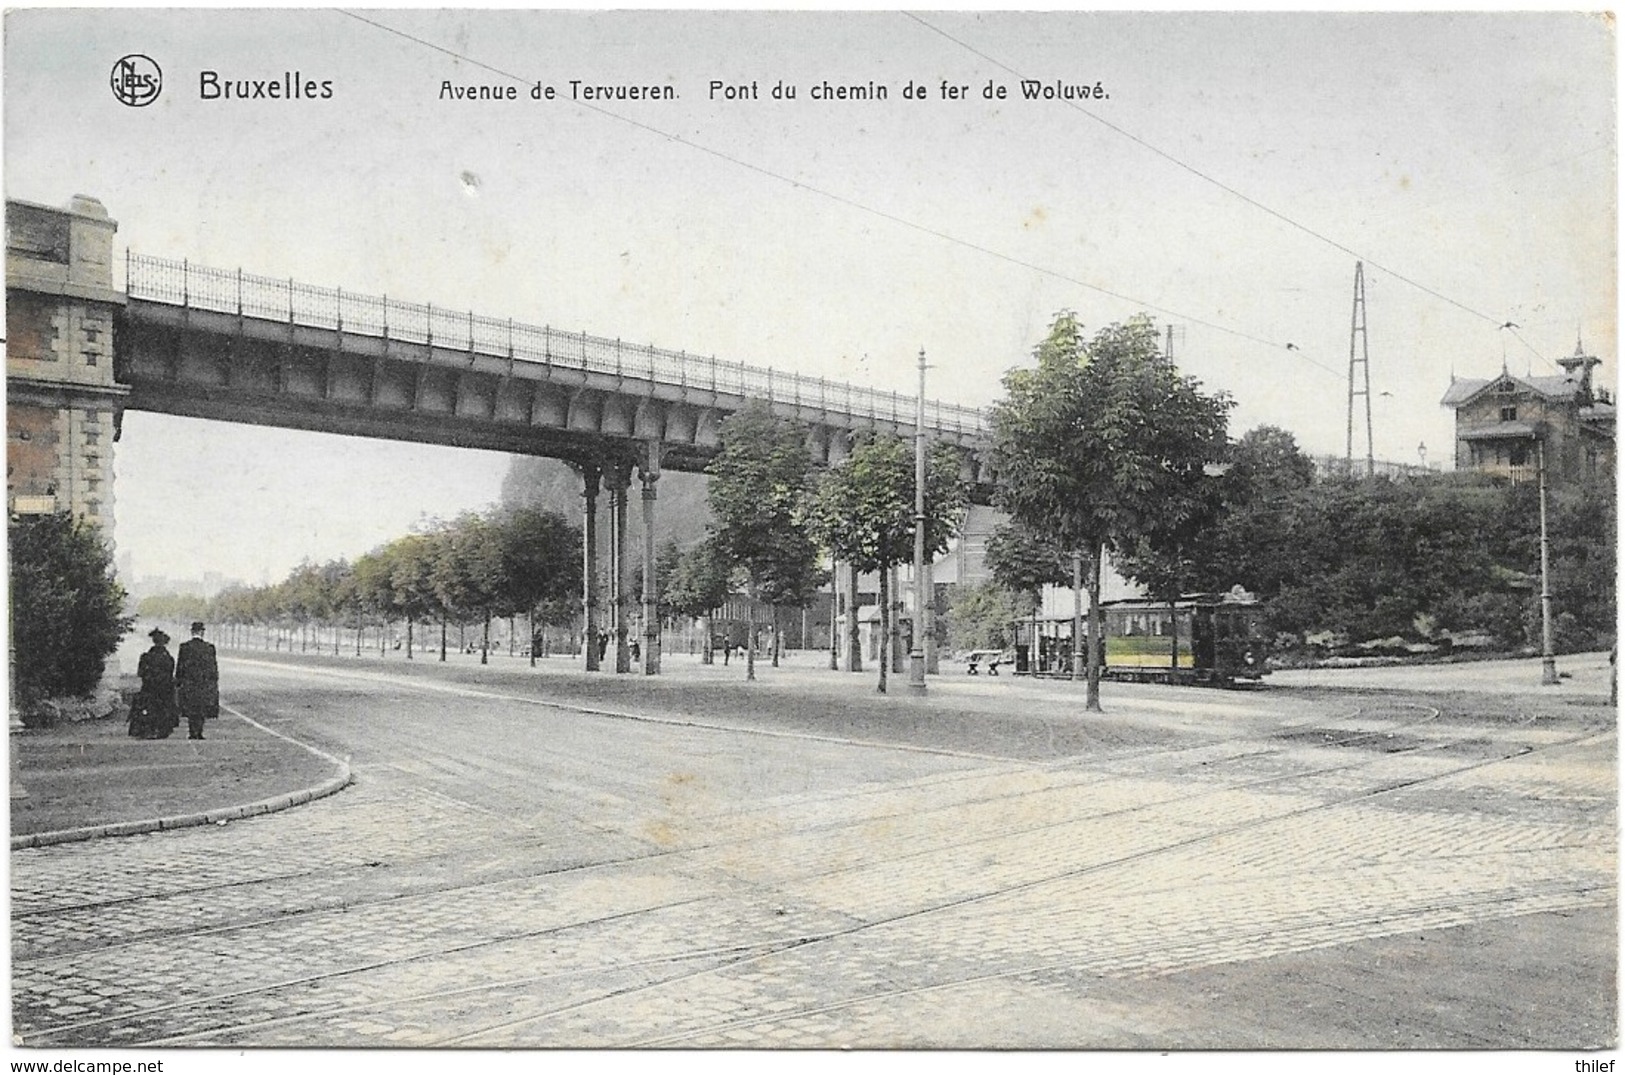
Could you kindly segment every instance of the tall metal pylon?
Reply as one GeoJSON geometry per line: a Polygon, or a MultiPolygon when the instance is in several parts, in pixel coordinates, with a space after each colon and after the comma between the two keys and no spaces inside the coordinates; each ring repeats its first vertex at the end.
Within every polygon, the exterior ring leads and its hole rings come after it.
{"type": "Polygon", "coordinates": [[[1353,452],[1355,421],[1355,396],[1363,396],[1365,401],[1366,450],[1367,477],[1373,477],[1375,471],[1373,450],[1369,364],[1369,349],[1366,318],[1366,305],[1363,275],[1363,262],[1357,262],[1355,271],[1348,383],[1348,401],[1346,467],[1349,473],[1353,472],[1353,452]]]}
{"type": "Polygon", "coordinates": [[[1186,338],[1186,326],[1182,324],[1176,324],[1169,322],[1166,326],[1165,358],[1171,362],[1175,359],[1176,342],[1182,346],[1186,338]]]}

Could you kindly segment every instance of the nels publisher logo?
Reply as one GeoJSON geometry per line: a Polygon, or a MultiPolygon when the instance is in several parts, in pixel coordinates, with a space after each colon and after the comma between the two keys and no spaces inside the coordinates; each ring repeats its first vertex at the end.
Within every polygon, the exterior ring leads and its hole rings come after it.
{"type": "Polygon", "coordinates": [[[142,107],[151,103],[158,97],[162,87],[162,73],[157,63],[145,55],[132,54],[123,57],[114,64],[110,78],[111,89],[117,100],[130,107],[142,107]]]}

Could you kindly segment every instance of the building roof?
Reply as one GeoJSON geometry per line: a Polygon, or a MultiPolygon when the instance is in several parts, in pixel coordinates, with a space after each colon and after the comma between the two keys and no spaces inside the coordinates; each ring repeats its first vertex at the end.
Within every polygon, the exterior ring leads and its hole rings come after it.
{"type": "Polygon", "coordinates": [[[1507,372],[1491,380],[1465,378],[1453,380],[1441,402],[1445,406],[1460,407],[1504,382],[1510,383],[1514,389],[1543,396],[1554,401],[1565,402],[1573,401],[1580,395],[1582,386],[1579,378],[1563,375],[1518,377],[1507,372]]]}

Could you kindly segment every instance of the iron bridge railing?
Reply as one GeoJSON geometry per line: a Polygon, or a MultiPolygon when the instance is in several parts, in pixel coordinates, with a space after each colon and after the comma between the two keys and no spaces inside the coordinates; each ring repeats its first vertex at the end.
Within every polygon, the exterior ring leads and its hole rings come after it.
{"type": "MultiPolygon", "coordinates": [[[[126,252],[126,292],[134,298],[357,335],[396,340],[554,366],[814,407],[854,417],[885,419],[911,426],[917,409],[914,396],[643,345],[626,344],[620,340],[517,323],[434,306],[346,292],[307,284],[126,252]]],[[[977,408],[926,400],[925,424],[934,431],[978,435],[987,432],[986,414],[977,408]]]]}

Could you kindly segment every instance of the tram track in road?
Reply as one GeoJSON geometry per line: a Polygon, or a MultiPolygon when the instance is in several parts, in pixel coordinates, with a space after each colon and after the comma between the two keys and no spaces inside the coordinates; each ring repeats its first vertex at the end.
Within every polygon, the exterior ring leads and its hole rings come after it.
{"type": "MultiPolygon", "coordinates": [[[[249,659],[242,661],[276,674],[300,675],[309,670],[322,677],[386,683],[416,692],[440,693],[502,703],[513,702],[583,715],[727,734],[759,735],[881,750],[901,750],[996,764],[1022,763],[1031,771],[1053,771],[1097,766],[1100,762],[1134,763],[1161,756],[1170,757],[1220,748],[1227,742],[1255,743],[1269,737],[1253,734],[1227,739],[1221,736],[1206,744],[1170,747],[1158,746],[1114,750],[1104,756],[1075,753],[1040,761],[1020,755],[968,751],[782,729],[758,728],[726,722],[711,722],[685,715],[677,717],[539,698],[529,695],[368,671],[283,665],[249,659]]],[[[1341,716],[1288,722],[1287,727],[1324,726],[1354,721],[1373,708],[1422,710],[1425,715],[1374,729],[1365,729],[1309,745],[1337,747],[1375,740],[1380,735],[1392,735],[1438,719],[1440,708],[1402,702],[1384,702],[1373,705],[1359,705],[1341,716]]],[[[1225,758],[1206,761],[1199,765],[1276,755],[1287,751],[1287,747],[1269,746],[1225,758]]],[[[1054,720],[1039,717],[1046,730],[1054,753],[1054,720]]],[[[961,777],[952,774],[936,778],[947,784],[961,777]]],[[[974,772],[961,779],[977,779],[974,772]]]]}
{"type": "MultiPolygon", "coordinates": [[[[154,898],[203,897],[254,886],[287,883],[328,874],[329,870],[309,869],[168,889],[161,892],[121,896],[106,900],[49,905],[12,913],[14,923],[75,913],[113,912],[154,898]]],[[[713,850],[750,843],[753,836],[717,841],[592,862],[580,862],[544,870],[513,873],[475,885],[445,884],[422,887],[388,897],[389,901],[435,895],[450,891],[536,879],[583,869],[609,868],[653,861],[663,857],[713,850]]],[[[1188,772],[1216,773],[1223,764],[1284,753],[1285,747],[1246,751],[1154,771],[1147,776],[1158,777],[1188,772]]],[[[357,900],[332,906],[286,911],[261,919],[221,923],[195,932],[214,933],[257,926],[273,921],[286,922],[299,915],[352,910],[363,904],[357,900]]],[[[1029,789],[1007,793],[955,799],[951,805],[933,810],[900,812],[916,818],[943,811],[986,806],[1031,795],[1029,789]]],[[[1424,716],[1383,731],[1361,731],[1341,740],[1314,745],[1332,748],[1380,734],[1391,734],[1435,719],[1439,710],[1430,708],[1424,716]]],[[[1225,790],[1248,790],[1280,781],[1346,770],[1358,765],[1353,763],[1261,779],[1225,790]]],[[[1117,816],[1195,800],[1212,792],[1205,790],[1093,817],[1117,816]]],[[[1141,762],[1157,755],[1174,756],[1194,750],[1212,750],[1215,743],[1200,747],[1117,754],[1108,760],[1141,762]]],[[[970,774],[941,774],[930,779],[934,790],[959,782],[987,779],[979,770],[970,774]]],[[[1029,833],[1079,820],[1075,818],[1045,826],[1006,829],[982,835],[976,842],[1005,838],[1018,833],[1029,833]]],[[[848,827],[851,822],[836,821],[798,831],[803,835],[814,836],[848,827]]],[[[136,944],[151,939],[149,934],[96,944],[98,950],[136,944]]],[[[1077,758],[1048,764],[1040,768],[1051,770],[1087,768],[1077,758]]],[[[832,795],[850,803],[867,792],[843,792],[832,795]]],[[[483,807],[448,797],[457,806],[492,814],[483,807]]],[[[887,814],[864,813],[865,823],[887,819],[887,814]]],[[[956,845],[934,847],[918,854],[938,854],[956,845]]],[[[523,853],[524,843],[508,844],[508,850],[523,853]]],[[[430,786],[419,791],[433,795],[442,795],[430,786]]],[[[44,956],[65,954],[59,949],[38,954],[44,956]]],[[[1360,709],[1340,719],[1356,719],[1360,709]]],[[[34,954],[26,951],[15,953],[25,959],[34,954]]],[[[1109,773],[1106,779],[1130,779],[1109,773]]],[[[410,861],[395,860],[397,865],[410,865],[410,861]]],[[[429,855],[423,861],[441,857],[429,855]]]]}
{"type": "MultiPolygon", "coordinates": [[[[508,934],[391,959],[362,962],[317,974],[303,975],[249,988],[223,992],[206,998],[210,1004],[280,991],[324,981],[475,951],[479,949],[557,934],[568,930],[600,924],[657,910],[664,910],[697,902],[704,897],[696,897],[607,916],[566,923],[544,929],[508,934]]],[[[56,1035],[137,1020],[146,1020],[180,1012],[194,1011],[199,1001],[188,1000],[146,1007],[134,1012],[106,1016],[37,1029],[21,1036],[29,1046],[50,1045],[56,1035]]],[[[138,1043],[145,1045],[164,1044],[154,1039],[138,1043]]],[[[499,984],[477,988],[501,988],[499,984]]]]}
{"type": "MultiPolygon", "coordinates": [[[[1091,864],[1081,869],[1058,872],[962,898],[913,909],[908,913],[857,923],[846,929],[834,930],[780,944],[742,946],[749,951],[738,958],[731,958],[715,967],[695,969],[691,974],[705,974],[746,962],[770,959],[789,950],[840,939],[861,936],[864,931],[882,929],[906,920],[950,911],[1036,889],[1046,885],[1073,879],[1089,873],[1130,867],[1139,861],[1280,822],[1285,819],[1321,810],[1330,810],[1430,782],[1445,779],[1476,769],[1505,762],[1539,751],[1559,750],[1612,734],[1612,732],[1589,733],[1539,747],[1525,747],[1490,758],[1457,765],[1447,770],[1399,781],[1389,781],[1353,794],[1345,794],[1333,800],[1314,804],[1286,813],[1215,828],[1208,828],[1185,839],[1161,845],[1138,852],[1091,864]]],[[[30,1043],[48,1044],[60,1036],[93,1029],[144,1021],[179,1006],[169,1005],[106,1016],[93,1020],[37,1028],[28,1035],[30,1043]]],[[[239,1000],[291,988],[296,984],[317,978],[326,979],[364,975],[381,967],[403,961],[395,960],[335,969],[320,975],[246,988],[228,995],[239,1000]]],[[[689,855],[699,851],[713,850],[730,844],[749,845],[753,839],[749,837],[736,841],[720,841],[673,850],[657,851],[645,856],[608,863],[598,863],[586,868],[612,867],[634,863],[645,863],[669,856],[689,855]]],[[[495,937],[468,944],[417,953],[407,958],[414,962],[425,962],[466,951],[514,942],[517,937],[495,937]]],[[[1227,786],[1219,790],[1229,792],[1251,788],[1286,779],[1301,779],[1319,772],[1345,771],[1362,767],[1357,761],[1321,770],[1301,772],[1259,780],[1242,786],[1227,786]]],[[[523,1024],[522,1020],[465,1032],[440,1044],[475,1043],[478,1038],[523,1024]]],[[[257,1024],[252,1021],[240,1023],[223,1023],[208,1030],[195,1032],[191,1037],[232,1033],[239,1025],[244,1029],[257,1024]]],[[[1168,809],[1188,804],[1205,792],[1147,805],[1138,809],[1168,809]]],[[[622,997],[641,989],[659,989],[670,985],[674,978],[616,991],[613,996],[622,997]]],[[[240,922],[219,927],[223,930],[248,929],[274,921],[269,918],[263,922],[240,922]]],[[[935,848],[931,853],[941,855],[978,841],[965,841],[935,848]]],[[[385,1000],[358,1006],[371,1010],[388,1010],[392,1001],[385,1000]]],[[[1015,832],[1038,831],[1055,826],[1046,825],[1006,831],[1004,838],[1015,832]]],[[[459,891],[468,886],[449,885],[436,889],[436,894],[459,891]]],[[[320,1019],[327,1017],[320,1010],[292,1018],[320,1019]]],[[[553,1017],[557,1011],[540,1013],[528,1018],[537,1021],[553,1017]]],[[[851,823],[839,823],[822,827],[820,832],[847,827],[851,823]]],[[[791,884],[807,878],[790,876],[780,879],[780,883],[791,884]]],[[[513,987],[500,982],[487,987],[487,991],[513,987]]],[[[703,900],[706,896],[698,896],[691,900],[675,901],[672,906],[703,900]]],[[[1437,712],[1412,721],[1418,724],[1431,721],[1437,712]]],[[[1002,972],[999,976],[1030,972],[1031,967],[1016,971],[1002,972]]],[[[566,923],[553,929],[568,929],[585,923],[566,923]]],[[[1351,733],[1350,742],[1373,732],[1351,733]]],[[[647,908],[630,914],[652,913],[658,908],[647,908]]],[[[980,840],[999,839],[999,834],[981,836],[980,840]]],[[[405,899],[423,893],[409,893],[395,898],[405,899]]],[[[286,921],[288,916],[282,915],[273,919],[278,923],[286,921]]],[[[1157,776],[1170,776],[1170,770],[1161,770],[1157,776]]],[[[964,804],[957,804],[942,809],[954,809],[964,804]]],[[[741,946],[734,946],[730,951],[739,952],[741,946]]],[[[1099,820],[1103,815],[1096,815],[1088,820],[1099,820]]],[[[679,953],[671,959],[686,958],[679,953]]],[[[415,998],[410,1002],[419,1003],[423,998],[415,998]]],[[[400,1003],[407,1003],[409,998],[400,998],[400,1003]]],[[[473,994],[479,992],[479,987],[472,987],[473,994]]],[[[1250,752],[1235,757],[1250,756],[1250,752]]],[[[354,904],[344,910],[355,909],[354,904]]],[[[277,1025],[286,1025],[286,1019],[277,1025]]]]}
{"type": "MultiPolygon", "coordinates": [[[[588,970],[573,969],[507,979],[470,986],[414,994],[382,1001],[327,1005],[292,1016],[231,1024],[228,1029],[234,1032],[271,1029],[311,1021],[411,1005],[431,1005],[508,990],[527,989],[589,975],[621,974],[699,961],[711,961],[711,970],[747,959],[766,945],[758,944],[686,950],[616,964],[611,967],[588,970]]],[[[219,1027],[142,1042],[149,1047],[180,1047],[209,1043],[209,1039],[222,1033],[219,1027]]],[[[691,971],[680,971],[661,980],[661,984],[669,984],[689,975],[691,971]]],[[[308,979],[288,985],[301,985],[317,979],[308,979]]],[[[439,1041],[437,1045],[455,1044],[455,1041],[439,1041]]]]}
{"type": "MultiPolygon", "coordinates": [[[[576,700],[539,697],[533,694],[475,686],[456,680],[445,682],[417,676],[404,676],[379,671],[285,664],[246,658],[233,659],[266,674],[297,678],[306,676],[386,685],[412,693],[448,695],[477,701],[521,704],[564,713],[675,728],[807,741],[941,756],[981,762],[1060,766],[1097,757],[1079,752],[1060,753],[1055,746],[1056,718],[1040,716],[1033,718],[1044,727],[1052,758],[1041,760],[1022,753],[1001,753],[816,732],[803,729],[756,726],[747,722],[710,720],[687,713],[655,713],[576,700]]],[[[1112,749],[1111,758],[1132,758],[1188,750],[1193,748],[1151,746],[1142,748],[1112,749]]],[[[1440,715],[1436,707],[1400,702],[1381,702],[1379,707],[1431,709],[1430,720],[1440,715]]],[[[1361,704],[1345,715],[1328,718],[1333,722],[1351,720],[1375,706],[1361,704]]],[[[1082,715],[1079,719],[1087,724],[1095,715],[1082,715]]]]}
{"type": "MultiPolygon", "coordinates": [[[[1424,783],[1451,778],[1462,773],[1522,757],[1537,750],[1556,750],[1613,734],[1599,733],[1574,738],[1545,747],[1521,750],[1496,758],[1459,766],[1454,770],[1382,787],[1283,815],[1210,831],[1191,838],[1066,873],[881,920],[867,922],[793,946],[798,949],[889,927],[909,919],[921,918],[1082,875],[1117,868],[1245,831],[1278,823],[1286,817],[1334,809],[1424,783]]],[[[625,1048],[665,1048],[700,1039],[718,1039],[729,1031],[777,1023],[905,997],[1041,973],[1072,969],[1074,962],[1037,963],[910,988],[868,993],[835,1003],[814,1005],[736,1020],[720,1021],[680,1033],[620,1043],[625,1048]]],[[[477,1045],[480,1038],[558,1016],[559,1011],[550,1011],[522,1020],[512,1020],[462,1034],[442,1044],[477,1045]]],[[[1470,906],[1491,906],[1509,901],[1506,896],[1454,901],[1422,909],[1440,914],[1470,906]]],[[[1573,886],[1554,886],[1551,894],[1571,898],[1576,892],[1573,886]]],[[[1137,953],[1148,958],[1165,946],[1145,945],[1137,953]]],[[[1228,940],[1246,940],[1258,935],[1258,930],[1232,934],[1228,940]]],[[[766,960],[791,949],[787,947],[752,958],[766,960]]],[[[1272,924],[1267,933],[1279,939],[1281,930],[1272,924]]],[[[1605,892],[1617,900],[1617,886],[1607,886],[1605,892]]],[[[1600,885],[1578,891],[1583,893],[1605,890],[1600,885]]],[[[1228,939],[1222,936],[1205,938],[1209,941],[1228,939]]],[[[621,999],[619,995],[601,1000],[621,999]]]]}
{"type": "MultiPolygon", "coordinates": [[[[908,920],[922,918],[1083,875],[1132,865],[1136,862],[1281,821],[1285,815],[1231,826],[1135,854],[975,896],[868,922],[765,952],[730,965],[765,960],[813,945],[858,937],[865,932],[884,929],[908,920]]],[[[716,1039],[729,1031],[802,1018],[878,1002],[1044,972],[1071,969],[1072,962],[1033,964],[911,988],[868,993],[836,1003],[809,1006],[710,1024],[681,1033],[621,1043],[626,1048],[663,1048],[702,1038],[716,1039]]],[[[1333,809],[1421,783],[1444,779],[1478,768],[1521,757],[1532,751],[1519,751],[1494,759],[1460,766],[1453,771],[1385,787],[1296,811],[1294,815],[1333,809]]],[[[482,1038],[553,1018],[582,1005],[576,1004],[519,1019],[509,1020],[437,1041],[436,1045],[478,1046],[482,1038]]],[[[1460,900],[1423,909],[1441,914],[1471,906],[1490,906],[1507,901],[1505,897],[1460,900]]],[[[1259,935],[1257,930],[1205,938],[1209,941],[1246,940],[1259,935]]],[[[1136,954],[1148,959],[1164,946],[1146,944],[1136,954]]],[[[625,999],[629,991],[621,991],[588,1003],[625,999]]],[[[1593,735],[1551,745],[1550,749],[1573,745],[1593,735]]],[[[1559,896],[1574,895],[1571,886],[1553,890],[1559,896]]],[[[1279,939],[1281,930],[1272,925],[1267,932],[1279,939]]],[[[662,988],[669,983],[656,983],[643,988],[650,990],[662,988]]],[[[696,976],[715,972],[718,968],[694,972],[696,976]]]]}
{"type": "MultiPolygon", "coordinates": [[[[699,1039],[717,1039],[731,1031],[827,1014],[863,1006],[953,990],[975,985],[1052,973],[1064,973],[1076,969],[1076,963],[1069,962],[1038,962],[983,974],[967,975],[919,986],[872,992],[834,1002],[713,1023],[676,1034],[654,1037],[628,1042],[622,1047],[633,1049],[654,1049],[675,1047],[699,1039]]],[[[1422,909],[1443,913],[1468,907],[1480,907],[1506,902],[1505,897],[1491,897],[1422,909]]],[[[1165,949],[1159,945],[1145,945],[1116,954],[1119,959],[1130,961],[1137,958],[1148,962],[1165,949]]],[[[1257,937],[1259,931],[1233,931],[1226,934],[1215,934],[1203,939],[1211,943],[1242,943],[1257,937]]],[[[456,1044],[476,1044],[479,1037],[518,1025],[511,1023],[459,1036],[456,1044]]],[[[1128,976],[1152,977],[1198,969],[1201,965],[1197,964],[1160,972],[1149,970],[1128,976]]],[[[1285,939],[1281,928],[1271,927],[1268,934],[1278,940],[1285,939]]],[[[1573,894],[1571,890],[1556,890],[1552,895],[1565,896],[1573,894]]],[[[1493,1047],[1495,1043],[1486,1038],[1480,1043],[1485,1047],[1493,1047]]],[[[1296,932],[1307,932],[1311,927],[1297,927],[1296,932]]]]}
{"type": "MultiPolygon", "coordinates": [[[[737,839],[705,842],[597,862],[579,862],[546,870],[511,873],[482,884],[501,884],[558,874],[577,869],[606,868],[654,860],[665,857],[747,844],[754,838],[748,836],[737,839]]],[[[1274,747],[1250,750],[1126,777],[1109,774],[1107,779],[1155,778],[1192,771],[1214,776],[1225,763],[1251,760],[1285,752],[1286,748],[1274,747]]],[[[323,871],[307,870],[225,881],[218,884],[165,890],[161,897],[200,896],[262,884],[286,883],[315,875],[323,871]]],[[[13,914],[14,920],[22,921],[67,913],[91,913],[114,910],[154,897],[138,895],[66,905],[51,905],[13,914]]],[[[984,806],[1031,795],[1033,791],[1024,789],[1001,794],[956,798],[949,806],[925,811],[909,810],[901,811],[911,817],[984,806]]],[[[1422,716],[1377,730],[1354,732],[1340,740],[1314,744],[1323,747],[1342,746],[1381,734],[1394,734],[1433,720],[1440,714],[1436,708],[1409,706],[1425,710],[1422,716]]],[[[213,932],[254,926],[267,921],[285,922],[300,914],[317,914],[360,907],[358,900],[331,906],[281,912],[266,919],[224,923],[207,930],[213,932]]],[[[1356,762],[1262,778],[1224,790],[1252,790],[1274,783],[1359,768],[1356,762]]],[[[1107,760],[1141,762],[1152,756],[1175,757],[1193,750],[1208,751],[1223,743],[1198,747],[1117,754],[1107,760]]],[[[1203,790],[1098,816],[1117,816],[1194,800],[1212,791],[1203,790]]],[[[428,896],[472,886],[443,884],[423,887],[390,896],[391,900],[428,896]]],[[[975,842],[986,842],[1078,820],[1073,818],[1047,826],[1010,828],[982,834],[975,842]]],[[[986,780],[986,773],[977,772],[969,774],[941,774],[930,779],[936,790],[963,780],[986,780]]],[[[851,822],[839,820],[799,831],[800,835],[815,836],[847,827],[851,822]]],[[[1084,767],[1077,758],[1040,767],[1050,770],[1084,767]]],[[[98,945],[103,948],[143,942],[150,934],[98,945]]],[[[851,802],[867,793],[863,790],[841,793],[838,798],[851,802]]],[[[940,854],[954,847],[938,845],[918,854],[940,854]]],[[[864,823],[887,819],[887,815],[865,812],[864,823]]],[[[1354,720],[1363,713],[1359,708],[1339,720],[1354,720]]],[[[523,852],[523,845],[509,845],[508,850],[523,852]]],[[[60,950],[39,953],[43,956],[60,954],[60,950]]],[[[410,861],[395,860],[397,865],[410,865],[410,861]]],[[[734,820],[748,816],[736,812],[734,820]]],[[[1239,741],[1257,741],[1250,737],[1239,741]]]]}

